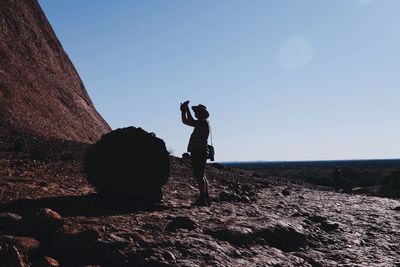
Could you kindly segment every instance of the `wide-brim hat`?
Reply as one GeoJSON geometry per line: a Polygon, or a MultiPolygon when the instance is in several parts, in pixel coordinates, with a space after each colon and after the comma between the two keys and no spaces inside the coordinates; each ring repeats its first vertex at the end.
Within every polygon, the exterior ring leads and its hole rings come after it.
{"type": "Polygon", "coordinates": [[[209,117],[209,112],[207,110],[206,106],[205,106],[201,104],[200,104],[196,106],[192,106],[192,109],[195,113],[196,114],[200,117],[205,119],[209,117]]]}

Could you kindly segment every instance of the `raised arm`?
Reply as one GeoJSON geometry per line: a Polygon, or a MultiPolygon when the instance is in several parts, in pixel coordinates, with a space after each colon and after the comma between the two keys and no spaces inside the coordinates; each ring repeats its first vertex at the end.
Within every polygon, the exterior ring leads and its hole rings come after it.
{"type": "Polygon", "coordinates": [[[187,106],[181,110],[181,116],[182,122],[186,125],[194,127],[195,125],[195,121],[191,114],[190,110],[188,106],[187,106]]]}
{"type": "Polygon", "coordinates": [[[193,117],[189,108],[188,108],[186,113],[187,117],[187,118],[190,122],[190,123],[194,124],[195,123],[195,119],[193,117]]]}

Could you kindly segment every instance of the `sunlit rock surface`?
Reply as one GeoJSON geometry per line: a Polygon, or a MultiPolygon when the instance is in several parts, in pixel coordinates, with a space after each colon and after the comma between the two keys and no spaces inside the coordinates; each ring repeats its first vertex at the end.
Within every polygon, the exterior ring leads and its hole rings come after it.
{"type": "MultiPolygon", "coordinates": [[[[398,266],[400,251],[400,223],[399,200],[337,193],[327,189],[274,177],[266,177],[242,170],[207,167],[206,173],[210,182],[211,196],[214,202],[211,207],[191,207],[190,203],[197,197],[195,181],[191,178],[190,161],[175,158],[171,158],[171,176],[164,188],[164,204],[138,208],[117,199],[104,199],[88,184],[79,161],[44,162],[27,159],[21,154],[2,153],[0,159],[0,193],[1,199],[0,212],[10,212],[18,215],[3,214],[4,225],[11,221],[25,221],[33,211],[48,208],[60,214],[63,225],[50,239],[31,233],[32,237],[37,237],[40,244],[39,253],[29,259],[35,262],[36,258],[50,257],[60,262],[60,265],[143,266],[335,266],[340,265],[355,266],[398,266]],[[241,193],[249,198],[218,198],[223,191],[225,196],[241,193]],[[283,190],[291,194],[282,194],[283,190]]],[[[15,228],[1,229],[1,235],[9,237],[0,240],[10,240],[9,236],[18,235],[15,228]]],[[[18,253],[30,253],[24,247],[18,253]]]]}
{"type": "Polygon", "coordinates": [[[2,0],[0,6],[0,136],[3,142],[13,142],[19,135],[31,137],[36,136],[44,138],[67,140],[85,143],[92,143],[98,140],[102,135],[110,130],[109,126],[97,112],[75,68],[60,43],[36,0],[2,0]]]}

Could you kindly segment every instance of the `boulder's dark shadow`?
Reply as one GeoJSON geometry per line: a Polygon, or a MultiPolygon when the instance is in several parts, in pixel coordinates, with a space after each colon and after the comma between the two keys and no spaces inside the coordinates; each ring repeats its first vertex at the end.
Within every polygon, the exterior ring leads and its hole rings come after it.
{"type": "Polygon", "coordinates": [[[94,217],[112,215],[116,215],[133,213],[141,211],[148,211],[163,210],[167,208],[162,205],[149,203],[142,199],[105,195],[97,193],[91,193],[93,194],[81,195],[75,195],[51,197],[38,199],[23,199],[0,204],[0,212],[29,213],[41,208],[49,208],[60,213],[63,217],[77,216],[94,217]]]}

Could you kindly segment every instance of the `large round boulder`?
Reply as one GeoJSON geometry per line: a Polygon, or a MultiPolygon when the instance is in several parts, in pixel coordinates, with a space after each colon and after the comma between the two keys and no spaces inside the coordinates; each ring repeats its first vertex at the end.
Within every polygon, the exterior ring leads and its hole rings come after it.
{"type": "Polygon", "coordinates": [[[156,137],[154,133],[149,133],[140,128],[129,127],[110,132],[102,137],[98,142],[88,149],[85,155],[84,168],[87,175],[88,182],[97,189],[98,192],[116,195],[122,195],[132,197],[137,197],[156,202],[161,200],[162,196],[162,187],[168,180],[170,173],[170,169],[169,154],[163,140],[156,137]]]}

